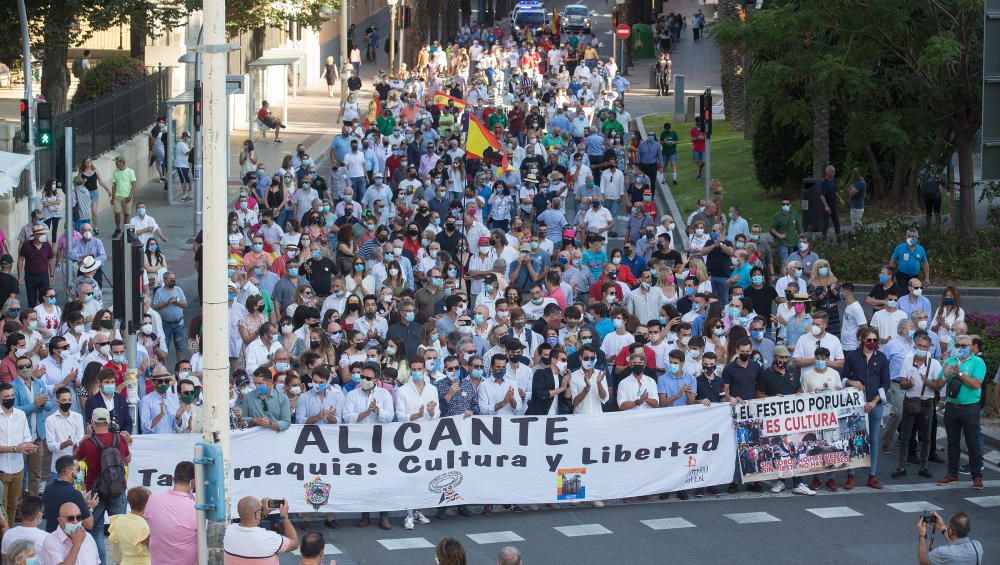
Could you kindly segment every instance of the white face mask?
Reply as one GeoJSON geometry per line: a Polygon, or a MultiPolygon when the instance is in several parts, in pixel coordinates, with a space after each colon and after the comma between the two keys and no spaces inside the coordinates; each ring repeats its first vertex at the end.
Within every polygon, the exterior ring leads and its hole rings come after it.
{"type": "Polygon", "coordinates": [[[564,361],[557,361],[556,365],[558,372],[562,373],[566,368],[568,364],[564,361]]]}
{"type": "Polygon", "coordinates": [[[293,329],[294,329],[292,325],[282,325],[281,328],[282,332],[286,334],[292,333],[293,329]]]}
{"type": "Polygon", "coordinates": [[[822,334],[823,330],[819,326],[815,325],[813,325],[810,330],[812,335],[817,337],[822,334]]]}

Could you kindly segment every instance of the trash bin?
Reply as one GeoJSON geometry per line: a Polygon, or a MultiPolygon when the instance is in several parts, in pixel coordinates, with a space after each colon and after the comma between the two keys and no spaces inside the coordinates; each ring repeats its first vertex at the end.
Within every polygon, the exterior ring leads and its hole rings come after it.
{"type": "Polygon", "coordinates": [[[821,232],[823,228],[825,214],[820,197],[820,188],[823,178],[804,178],[802,181],[802,190],[801,211],[804,232],[821,232]]]}

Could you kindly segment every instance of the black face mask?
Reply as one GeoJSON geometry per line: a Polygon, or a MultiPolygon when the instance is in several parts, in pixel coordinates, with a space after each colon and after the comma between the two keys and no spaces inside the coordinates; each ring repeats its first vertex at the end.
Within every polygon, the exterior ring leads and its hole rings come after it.
{"type": "Polygon", "coordinates": [[[639,344],[644,345],[648,342],[648,337],[644,335],[636,335],[634,339],[635,343],[639,344]]]}
{"type": "Polygon", "coordinates": [[[72,407],[72,403],[71,402],[69,403],[59,403],[59,407],[61,411],[68,413],[72,407]]]}
{"type": "Polygon", "coordinates": [[[740,361],[747,361],[750,357],[751,353],[739,353],[738,356],[740,361]]]}
{"type": "Polygon", "coordinates": [[[606,277],[614,281],[617,277],[617,273],[618,272],[614,271],[613,272],[609,272],[605,273],[606,277]]]}
{"type": "Polygon", "coordinates": [[[11,398],[12,399],[7,399],[0,401],[0,404],[2,404],[3,408],[8,409],[13,408],[15,404],[15,399],[11,398]]]}
{"type": "Polygon", "coordinates": [[[632,365],[631,367],[631,371],[633,375],[638,375],[642,374],[644,370],[644,366],[640,365],[632,365]]]}

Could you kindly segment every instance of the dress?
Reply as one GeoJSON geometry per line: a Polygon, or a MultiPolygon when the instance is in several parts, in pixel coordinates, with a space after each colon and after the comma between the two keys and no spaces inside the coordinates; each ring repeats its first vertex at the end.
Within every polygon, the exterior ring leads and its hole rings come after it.
{"type": "MultiPolygon", "coordinates": [[[[247,330],[248,333],[252,335],[256,335],[257,331],[264,321],[258,316],[249,315],[245,317],[238,322],[238,326],[247,330]]],[[[245,368],[246,363],[246,359],[245,355],[246,345],[243,345],[240,350],[240,354],[236,366],[245,368]]]]}

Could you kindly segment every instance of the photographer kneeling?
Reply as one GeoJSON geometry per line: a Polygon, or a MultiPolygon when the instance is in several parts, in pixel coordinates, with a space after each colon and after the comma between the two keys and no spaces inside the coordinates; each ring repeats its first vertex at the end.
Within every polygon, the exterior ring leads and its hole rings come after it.
{"type": "Polygon", "coordinates": [[[983,552],[982,543],[968,538],[971,528],[970,519],[964,512],[957,512],[952,516],[947,525],[937,511],[920,517],[917,527],[919,537],[918,546],[918,562],[923,565],[956,564],[981,565],[983,561],[983,552]],[[935,530],[940,530],[948,543],[932,549],[928,549],[933,545],[933,534],[935,530]],[[933,518],[930,531],[924,518],[933,518]]]}

